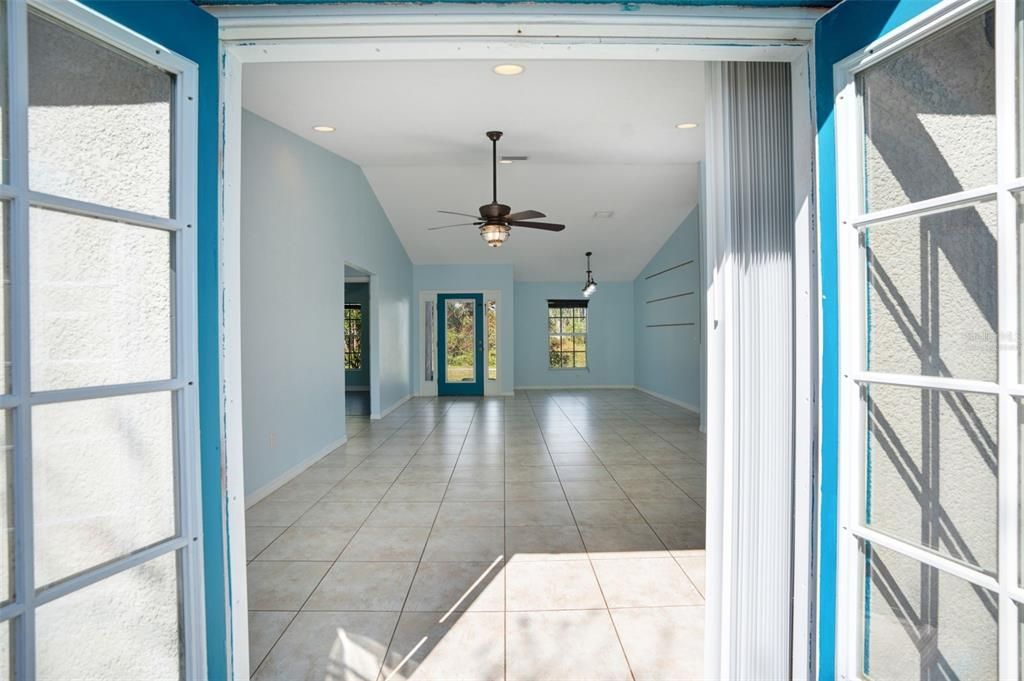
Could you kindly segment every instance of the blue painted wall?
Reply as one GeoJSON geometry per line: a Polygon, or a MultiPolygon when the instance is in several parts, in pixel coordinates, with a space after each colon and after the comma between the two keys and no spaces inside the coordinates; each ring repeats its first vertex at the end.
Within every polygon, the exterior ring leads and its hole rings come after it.
{"type": "Polygon", "coordinates": [[[646,266],[634,281],[635,333],[635,380],[637,386],[686,405],[694,411],[699,411],[701,402],[700,302],[703,294],[700,278],[700,207],[695,207],[646,266]],[[691,259],[691,264],[649,279],[645,277],[691,259]],[[692,321],[695,326],[665,327],[650,327],[646,325],[692,321]],[[650,303],[646,301],[692,291],[688,296],[650,303]]]}
{"type": "Polygon", "coordinates": [[[126,2],[115,0],[83,0],[87,6],[132,30],[195,62],[199,72],[198,138],[198,218],[195,226],[198,244],[198,321],[201,497],[202,502],[208,678],[217,681],[228,677],[229,641],[228,585],[223,524],[226,501],[223,495],[220,417],[218,242],[218,102],[219,92],[217,20],[187,0],[151,0],[147,2],[126,2]]]}
{"type": "Polygon", "coordinates": [[[381,406],[384,410],[408,396],[411,373],[410,333],[412,265],[360,167],[245,110],[242,120],[242,371],[246,494],[258,490],[345,436],[345,386],[343,351],[344,264],[348,262],[376,276],[371,312],[380,337],[379,368],[381,406]]]}
{"type": "Polygon", "coordinates": [[[819,541],[821,563],[819,567],[819,679],[830,681],[835,678],[836,578],[838,459],[838,406],[839,362],[837,246],[837,222],[833,74],[833,64],[935,5],[939,0],[847,0],[820,19],[816,27],[815,82],[816,116],[818,131],[818,201],[819,205],[822,350],[821,365],[821,447],[819,541]]]}
{"type": "Polygon", "coordinates": [[[548,354],[548,318],[547,303],[549,299],[581,299],[581,282],[515,282],[515,388],[545,386],[634,386],[634,315],[632,282],[599,282],[597,291],[591,299],[588,311],[588,369],[550,369],[548,354]]]}
{"type": "Polygon", "coordinates": [[[346,388],[369,388],[370,382],[370,369],[369,332],[372,321],[370,315],[370,297],[369,284],[362,282],[346,282],[344,287],[345,293],[345,304],[357,304],[361,306],[362,322],[362,330],[360,344],[362,361],[360,369],[356,370],[346,369],[345,374],[345,380],[346,388]]]}
{"type": "MultiPolygon", "coordinates": [[[[458,293],[474,293],[486,291],[501,291],[498,315],[498,393],[512,394],[515,359],[514,312],[513,265],[416,265],[413,273],[414,289],[413,299],[417,308],[414,326],[417,330],[424,329],[423,310],[419,305],[420,292],[427,291],[458,293]]],[[[413,345],[415,356],[414,385],[418,387],[424,372],[423,356],[420,339],[416,338],[413,345]]]]}

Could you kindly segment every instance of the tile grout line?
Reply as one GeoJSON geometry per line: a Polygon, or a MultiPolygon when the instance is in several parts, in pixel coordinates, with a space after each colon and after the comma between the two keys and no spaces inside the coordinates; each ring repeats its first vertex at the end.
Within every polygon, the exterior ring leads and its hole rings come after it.
{"type": "MultiPolygon", "coordinates": [[[[249,678],[254,678],[259,671],[260,668],[265,664],[271,653],[292,624],[297,618],[299,613],[301,613],[312,596],[321,585],[326,577],[337,563],[345,549],[351,542],[362,528],[369,517],[381,502],[379,499],[371,510],[355,530],[352,535],[342,548],[335,560],[331,561],[331,565],[324,573],[313,588],[309,593],[284,629],[282,630],[281,634],[277,637],[260,663],[252,673],[249,678]]],[[[413,418],[409,415],[398,427],[370,452],[356,465],[356,467],[349,471],[329,490],[324,495],[328,494],[345,480],[347,479],[350,474],[372,456],[373,452],[377,451],[381,447],[396,433],[407,423],[413,418]]],[[[302,515],[297,519],[285,530],[295,527],[295,522],[301,519],[302,515]]],[[[370,429],[370,424],[369,424],[359,432],[362,432],[370,429]]],[[[302,561],[285,561],[288,562],[304,562],[302,561]]],[[[408,462],[402,470],[404,470],[408,466],[408,462]]],[[[313,507],[311,506],[303,515],[313,507]]],[[[392,639],[394,635],[394,630],[392,633],[392,639]]],[[[313,504],[315,506],[318,501],[313,504]]],[[[397,619],[396,621],[396,629],[397,627],[397,619]]],[[[399,475],[402,474],[400,470],[399,475]]],[[[391,485],[387,488],[390,489],[391,485]]],[[[390,639],[389,641],[389,647],[390,645],[390,639]]],[[[382,660],[382,666],[383,664],[383,658],[382,660]]],[[[393,486],[394,482],[391,483],[393,486]]],[[[385,492],[386,495],[387,490],[385,492]]]]}
{"type": "MultiPolygon", "coordinates": [[[[582,533],[579,526],[579,522],[576,517],[571,505],[568,501],[568,496],[565,494],[564,485],[559,477],[559,482],[566,500],[566,504],[569,509],[582,543],[587,556],[587,561],[605,607],[605,611],[606,615],[611,622],[618,642],[620,647],[620,651],[630,673],[630,678],[635,681],[636,676],[631,665],[619,632],[617,627],[615,626],[614,619],[611,615],[611,610],[608,604],[607,598],[604,593],[604,590],[601,584],[588,549],[585,542],[582,537],[582,533]]],[[[548,448],[549,458],[550,456],[550,449],[547,445],[547,440],[542,428],[541,431],[541,436],[545,441],[545,447],[548,448]]],[[[566,418],[568,418],[563,409],[556,402],[555,404],[566,418]]],[[[569,418],[570,423],[580,436],[583,437],[576,427],[569,418]]]]}
{"type": "MultiPolygon", "coordinates": [[[[384,671],[398,628],[405,613],[409,597],[422,563],[426,548],[434,529],[449,486],[461,459],[464,446],[473,422],[475,419],[477,409],[474,409],[473,416],[470,420],[470,425],[463,439],[458,455],[450,473],[446,485],[445,493],[442,498],[435,513],[425,541],[408,587],[401,607],[389,640],[387,646],[384,646],[384,652],[381,660],[381,664],[378,670],[377,679],[390,679],[391,675],[385,676],[384,671]]],[[[445,410],[441,413],[427,437],[424,440],[424,444],[436,432],[439,425],[441,424],[453,405],[459,403],[458,398],[449,402],[445,410]]],[[[422,447],[423,443],[420,444],[410,461],[412,460],[422,447]]],[[[408,462],[403,470],[408,467],[408,462]]],[[[437,398],[439,402],[443,402],[437,398]]]]}

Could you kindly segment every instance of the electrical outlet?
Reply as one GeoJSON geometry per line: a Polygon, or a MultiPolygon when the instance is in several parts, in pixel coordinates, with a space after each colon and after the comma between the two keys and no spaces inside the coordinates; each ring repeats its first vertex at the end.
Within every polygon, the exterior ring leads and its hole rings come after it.
{"type": "Polygon", "coordinates": [[[276,448],[277,438],[276,432],[270,432],[268,439],[269,448],[273,449],[276,448]]]}

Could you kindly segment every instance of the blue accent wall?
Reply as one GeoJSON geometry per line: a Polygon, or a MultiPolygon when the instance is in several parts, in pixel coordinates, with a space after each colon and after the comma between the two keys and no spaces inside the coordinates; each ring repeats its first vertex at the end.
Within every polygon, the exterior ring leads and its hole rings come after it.
{"type": "Polygon", "coordinates": [[[703,294],[700,278],[700,206],[691,211],[634,281],[635,331],[635,380],[638,387],[686,405],[699,413],[701,402],[700,304],[703,294]],[[693,326],[651,327],[647,325],[680,322],[693,323],[693,326]],[[647,279],[651,275],[686,261],[693,261],[687,265],[647,279]],[[691,293],[686,296],[646,302],[682,293],[691,293]]]}
{"type": "Polygon", "coordinates": [[[345,369],[345,382],[346,388],[369,388],[370,382],[370,368],[369,335],[370,326],[373,322],[370,316],[370,295],[369,284],[364,282],[346,282],[344,287],[345,293],[345,305],[356,304],[361,305],[361,316],[362,324],[360,337],[361,359],[361,366],[359,370],[345,369]]]}
{"type": "Polygon", "coordinates": [[[815,52],[816,85],[815,90],[818,137],[818,200],[820,235],[821,321],[822,331],[821,384],[821,447],[819,539],[819,607],[818,638],[819,680],[830,681],[835,678],[836,574],[838,518],[838,421],[839,353],[837,249],[836,157],[835,149],[833,65],[936,4],[939,0],[846,0],[820,19],[816,27],[815,52]]]}
{"type": "Polygon", "coordinates": [[[262,489],[345,438],[345,383],[343,353],[343,316],[346,262],[372,274],[371,333],[379,336],[379,371],[371,371],[371,382],[378,379],[382,412],[409,396],[411,373],[410,321],[413,266],[360,167],[248,111],[242,111],[242,392],[246,495],[262,489]]]}
{"type": "Polygon", "coordinates": [[[588,311],[588,369],[550,369],[548,354],[548,321],[547,300],[552,299],[582,299],[582,282],[515,282],[515,388],[549,386],[634,386],[634,335],[633,282],[598,282],[598,289],[590,300],[588,311]]]}
{"type": "MultiPolygon", "coordinates": [[[[487,291],[500,291],[501,295],[498,313],[498,394],[512,394],[515,358],[514,351],[515,338],[513,333],[514,321],[514,273],[512,265],[454,265],[418,265],[413,269],[414,291],[413,299],[417,308],[415,315],[414,329],[420,330],[424,329],[423,310],[419,302],[421,291],[435,291],[441,293],[475,293],[487,291]]],[[[421,349],[421,340],[417,337],[413,343],[414,361],[414,385],[418,386],[424,374],[424,358],[421,349]]]]}
{"type": "Polygon", "coordinates": [[[222,485],[222,473],[220,413],[218,243],[218,137],[219,115],[218,31],[216,19],[187,0],[152,0],[145,2],[127,2],[115,0],[83,0],[84,4],[126,27],[195,62],[199,73],[198,134],[198,219],[195,227],[198,241],[198,313],[200,441],[202,504],[208,679],[215,681],[228,678],[229,640],[228,609],[230,587],[227,577],[223,522],[226,502],[222,485]]]}

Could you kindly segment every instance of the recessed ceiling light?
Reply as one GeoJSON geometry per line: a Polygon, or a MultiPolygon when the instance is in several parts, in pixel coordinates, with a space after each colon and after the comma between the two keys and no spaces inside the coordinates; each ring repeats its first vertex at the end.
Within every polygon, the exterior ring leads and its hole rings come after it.
{"type": "Polygon", "coordinates": [[[522,65],[514,64],[501,64],[494,67],[494,72],[499,75],[510,76],[521,75],[525,70],[522,65]]]}
{"type": "Polygon", "coordinates": [[[679,129],[690,129],[697,128],[699,124],[694,122],[685,122],[675,125],[679,129]]]}
{"type": "Polygon", "coordinates": [[[503,158],[499,160],[500,165],[501,164],[512,164],[514,160],[510,159],[507,159],[503,158]]]}
{"type": "Polygon", "coordinates": [[[331,126],[323,125],[317,125],[312,128],[315,132],[326,133],[334,132],[335,128],[331,126]]]}

